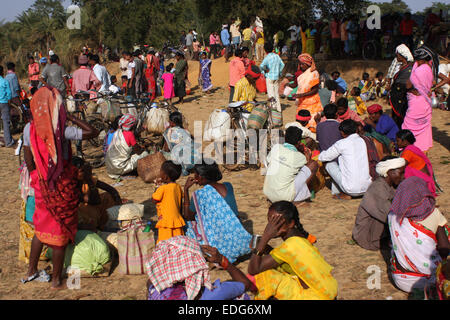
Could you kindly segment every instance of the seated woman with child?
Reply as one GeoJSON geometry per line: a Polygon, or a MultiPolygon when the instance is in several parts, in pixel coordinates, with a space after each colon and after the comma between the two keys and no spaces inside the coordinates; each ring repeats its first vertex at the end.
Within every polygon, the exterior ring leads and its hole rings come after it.
{"type": "Polygon", "coordinates": [[[164,141],[163,153],[167,160],[172,160],[173,162],[182,166],[182,174],[185,176],[189,175],[189,171],[193,169],[195,161],[199,156],[199,148],[194,145],[194,140],[190,133],[183,125],[183,117],[181,113],[176,111],[169,115],[169,128],[167,128],[163,134],[164,141]]]}

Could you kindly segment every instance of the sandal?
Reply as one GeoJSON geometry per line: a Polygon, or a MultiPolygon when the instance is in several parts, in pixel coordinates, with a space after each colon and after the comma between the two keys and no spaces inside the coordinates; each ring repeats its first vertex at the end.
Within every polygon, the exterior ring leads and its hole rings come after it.
{"type": "Polygon", "coordinates": [[[35,280],[39,282],[50,282],[51,278],[50,275],[47,274],[45,270],[40,270],[42,271],[37,272],[34,274],[25,279],[21,279],[21,282],[24,284],[35,280]]]}
{"type": "Polygon", "coordinates": [[[331,198],[338,200],[344,201],[348,201],[352,199],[350,197],[350,199],[345,196],[346,195],[339,194],[337,195],[333,195],[333,197],[331,198]]]}

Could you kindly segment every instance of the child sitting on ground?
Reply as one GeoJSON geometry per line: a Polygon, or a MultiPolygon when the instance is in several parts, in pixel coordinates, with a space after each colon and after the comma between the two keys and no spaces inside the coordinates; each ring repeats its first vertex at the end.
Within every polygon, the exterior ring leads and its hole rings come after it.
{"type": "Polygon", "coordinates": [[[311,119],[311,116],[310,111],[303,109],[298,111],[298,113],[296,117],[296,121],[294,122],[289,123],[285,125],[285,129],[287,129],[292,126],[298,127],[298,128],[302,130],[302,137],[303,139],[308,138],[312,138],[310,139],[316,140],[316,134],[310,130],[313,128],[308,127],[308,124],[311,119]]]}
{"type": "Polygon", "coordinates": [[[384,79],[384,75],[382,72],[378,72],[374,81],[376,94],[377,97],[383,97],[387,96],[388,92],[386,89],[386,80],[384,79]]]}
{"type": "Polygon", "coordinates": [[[361,95],[361,90],[357,87],[353,87],[353,88],[350,93],[348,100],[348,105],[351,110],[355,111],[359,114],[357,115],[362,115],[366,113],[367,109],[365,104],[360,95],[361,95]]]}
{"type": "Polygon", "coordinates": [[[361,92],[360,94],[361,98],[364,102],[367,101],[375,99],[375,95],[374,90],[373,81],[369,79],[369,75],[366,71],[363,74],[362,80],[360,80],[358,87],[359,88],[361,92]]]}
{"type": "Polygon", "coordinates": [[[117,85],[117,78],[114,74],[110,79],[111,83],[110,87],[107,89],[110,91],[114,94],[120,93],[121,91],[121,90],[117,85]]]}
{"type": "Polygon", "coordinates": [[[175,64],[171,63],[166,67],[166,72],[162,75],[161,79],[163,80],[163,89],[164,97],[165,101],[172,105],[172,98],[176,97],[175,96],[174,89],[173,81],[174,83],[174,74],[172,70],[175,64]]]}
{"type": "Polygon", "coordinates": [[[82,158],[76,157],[72,157],[72,164],[79,169],[78,180],[78,185],[81,192],[80,195],[80,202],[78,210],[78,229],[83,230],[89,230],[95,232],[99,230],[104,231],[108,221],[107,209],[108,209],[116,205],[120,205],[127,200],[122,200],[117,190],[108,184],[99,180],[92,172],[92,168],[89,163],[85,162],[82,158]],[[107,191],[103,193],[99,193],[99,189],[107,191]]]}
{"type": "Polygon", "coordinates": [[[156,180],[157,189],[152,196],[152,200],[156,204],[158,219],[156,226],[158,230],[158,243],[176,236],[184,235],[183,227],[185,226],[185,222],[181,214],[181,204],[183,192],[181,186],[175,182],[181,175],[182,171],[182,167],[170,161],[165,161],[162,165],[160,171],[160,178],[156,180]]]}

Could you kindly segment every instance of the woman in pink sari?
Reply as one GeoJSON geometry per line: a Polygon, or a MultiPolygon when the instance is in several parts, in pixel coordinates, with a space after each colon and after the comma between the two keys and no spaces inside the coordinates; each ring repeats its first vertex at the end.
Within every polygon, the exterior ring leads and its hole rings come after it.
{"type": "Polygon", "coordinates": [[[435,53],[425,46],[422,46],[414,52],[415,63],[409,80],[406,85],[408,92],[408,109],[401,129],[410,130],[414,135],[417,141],[414,145],[424,152],[427,152],[433,145],[431,120],[432,118],[431,95],[431,88],[433,84],[433,80],[437,80],[437,68],[439,64],[435,53]]]}

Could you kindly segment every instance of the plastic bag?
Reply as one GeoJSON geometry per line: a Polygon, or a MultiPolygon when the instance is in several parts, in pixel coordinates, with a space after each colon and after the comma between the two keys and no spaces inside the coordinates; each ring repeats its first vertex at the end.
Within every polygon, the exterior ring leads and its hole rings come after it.
{"type": "Polygon", "coordinates": [[[152,133],[156,133],[161,134],[165,131],[166,127],[166,125],[169,121],[169,114],[168,110],[154,107],[152,107],[149,111],[147,115],[146,122],[146,126],[147,132],[152,133]]]}
{"type": "Polygon", "coordinates": [[[113,207],[107,209],[108,218],[111,220],[116,220],[120,221],[138,219],[143,217],[144,213],[144,205],[142,204],[128,203],[130,204],[125,204],[117,206],[113,206],[113,207]]]}
{"type": "MultiPolygon", "coordinates": [[[[101,237],[92,231],[84,230],[79,230],[76,235],[75,240],[75,244],[69,244],[66,249],[65,256],[64,267],[68,269],[69,265],[71,269],[76,268],[86,272],[91,275],[101,274],[104,270],[104,265],[110,261],[110,254],[109,247],[101,237]]],[[[52,258],[52,249],[49,248],[47,257],[52,258]]]]}
{"type": "Polygon", "coordinates": [[[204,141],[226,141],[230,132],[231,131],[227,130],[231,128],[231,118],[227,111],[223,109],[215,109],[211,114],[208,120],[205,125],[204,136],[204,141]]]}

